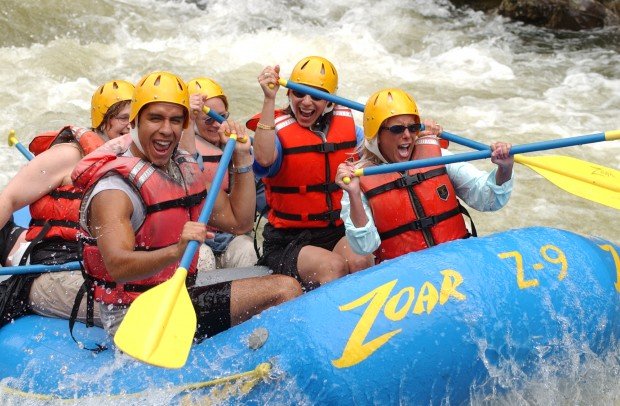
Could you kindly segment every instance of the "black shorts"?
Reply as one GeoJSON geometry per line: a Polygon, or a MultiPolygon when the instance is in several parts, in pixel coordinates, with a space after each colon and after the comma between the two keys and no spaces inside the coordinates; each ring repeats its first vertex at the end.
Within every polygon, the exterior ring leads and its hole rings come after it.
{"type": "Polygon", "coordinates": [[[188,288],[189,294],[197,316],[197,328],[195,338],[197,342],[202,341],[204,338],[211,337],[231,327],[230,303],[231,301],[231,290],[232,282],[226,282],[207,286],[193,286],[188,288]]]}
{"type": "Polygon", "coordinates": [[[309,245],[319,247],[331,251],[345,234],[344,226],[332,226],[324,228],[310,229],[278,229],[267,223],[264,228],[263,235],[264,240],[263,245],[263,255],[259,260],[257,264],[267,266],[275,273],[294,277],[301,282],[297,267],[297,263],[300,251],[305,246],[309,245]]]}
{"type": "Polygon", "coordinates": [[[17,240],[20,236],[22,232],[27,229],[22,227],[15,224],[14,220],[12,215],[11,217],[0,231],[0,265],[5,266],[7,260],[9,255],[17,240]]]}

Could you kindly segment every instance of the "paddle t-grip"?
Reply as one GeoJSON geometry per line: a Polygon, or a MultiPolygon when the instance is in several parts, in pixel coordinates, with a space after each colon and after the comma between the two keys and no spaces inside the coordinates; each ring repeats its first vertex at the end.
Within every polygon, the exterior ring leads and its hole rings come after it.
{"type": "MultiPolygon", "coordinates": [[[[202,111],[209,116],[214,119],[219,123],[222,123],[227,120],[222,116],[207,106],[203,106],[202,111]]],[[[243,143],[247,142],[248,138],[249,137],[245,136],[242,138],[236,138],[237,142],[243,143]]]]}

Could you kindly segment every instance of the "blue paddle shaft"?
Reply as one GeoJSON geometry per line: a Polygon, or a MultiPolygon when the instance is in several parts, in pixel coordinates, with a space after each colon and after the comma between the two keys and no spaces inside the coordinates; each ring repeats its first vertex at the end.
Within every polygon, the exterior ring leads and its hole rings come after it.
{"type": "Polygon", "coordinates": [[[35,157],[34,156],[24,145],[19,142],[18,141],[15,145],[15,146],[29,161],[33,159],[35,157]]]}
{"type": "Polygon", "coordinates": [[[485,150],[490,148],[489,146],[479,142],[462,137],[455,134],[443,131],[440,135],[440,137],[449,141],[465,146],[469,147],[476,150],[485,150]]]}
{"type": "MultiPolygon", "coordinates": [[[[231,137],[228,140],[225,147],[211,186],[210,191],[208,191],[206,200],[199,217],[197,221],[206,225],[211,214],[225,175],[235,147],[236,139],[231,137]]],[[[187,269],[189,268],[196,251],[202,242],[191,240],[188,244],[180,263],[180,267],[187,269]]],[[[222,116],[210,110],[208,114],[222,124],[224,120],[222,116]]]]}
{"type": "Polygon", "coordinates": [[[214,119],[219,123],[221,123],[225,121],[224,117],[219,114],[212,109],[209,109],[207,113],[207,115],[214,119]]]}
{"type": "MultiPolygon", "coordinates": [[[[513,146],[511,149],[511,155],[523,153],[553,149],[598,142],[606,141],[605,133],[601,132],[592,134],[561,139],[551,140],[513,146]]],[[[332,102],[362,112],[364,111],[364,105],[305,85],[289,81],[281,80],[281,83],[288,88],[294,90],[332,102]]],[[[447,140],[478,150],[490,150],[490,146],[474,141],[446,132],[442,132],[441,137],[447,140]]],[[[467,160],[481,159],[476,157],[467,160]]],[[[447,163],[458,162],[459,161],[452,161],[447,163]]],[[[490,157],[490,151],[488,156],[490,157]]]]}
{"type": "Polygon", "coordinates": [[[287,81],[285,85],[289,89],[298,91],[308,95],[313,96],[356,110],[362,112],[364,111],[364,106],[363,104],[352,101],[346,99],[308,86],[293,82],[287,81]]]}
{"type": "Polygon", "coordinates": [[[81,269],[80,262],[75,261],[57,265],[47,265],[41,264],[20,266],[0,267],[0,275],[7,275],[28,274],[33,273],[56,272],[79,270],[81,269]]]}
{"type": "MultiPolygon", "coordinates": [[[[538,142],[513,146],[511,150],[511,155],[521,153],[546,150],[598,142],[606,141],[605,132],[591,134],[561,139],[538,142]]],[[[444,131],[440,134],[441,138],[478,150],[485,150],[490,148],[490,147],[482,143],[475,141],[444,131]]]]}
{"type": "MultiPolygon", "coordinates": [[[[492,152],[488,147],[484,146],[484,150],[439,157],[381,165],[373,167],[363,168],[363,175],[381,174],[439,165],[476,160],[490,157],[492,152]]],[[[605,133],[595,133],[595,134],[571,137],[562,139],[543,141],[512,146],[510,151],[510,155],[539,151],[598,142],[605,141],[605,133]]],[[[473,148],[482,148],[484,144],[472,142],[472,145],[478,145],[473,148]]]]}

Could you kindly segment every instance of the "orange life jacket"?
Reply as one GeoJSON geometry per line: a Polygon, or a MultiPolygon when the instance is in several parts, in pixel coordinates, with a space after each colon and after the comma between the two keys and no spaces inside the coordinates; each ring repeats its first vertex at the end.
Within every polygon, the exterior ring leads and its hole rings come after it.
{"type": "Polygon", "coordinates": [[[52,146],[59,143],[66,142],[78,141],[83,150],[85,155],[93,151],[104,143],[104,140],[95,132],[89,129],[85,128],[70,126],[65,126],[59,131],[47,131],[36,136],[29,144],[29,150],[36,156],[48,149],[52,146]]]}
{"type": "MultiPolygon", "coordinates": [[[[372,210],[374,221],[381,238],[381,243],[375,254],[377,263],[411,252],[421,250],[445,242],[470,236],[462,215],[463,209],[458,200],[444,165],[431,167],[410,170],[405,173],[392,173],[360,177],[360,186],[367,199],[372,210]]],[[[420,137],[416,142],[413,159],[421,159],[442,155],[438,141],[435,137],[420,137]]]]}
{"type": "MultiPolygon", "coordinates": [[[[185,222],[197,220],[206,194],[204,179],[201,174],[196,161],[191,155],[175,152],[173,159],[183,176],[183,184],[178,183],[161,170],[147,161],[134,157],[119,157],[109,154],[99,156],[85,157],[73,175],[74,182],[86,189],[86,197],[100,179],[111,172],[120,174],[138,190],[146,208],[146,216],[135,237],[135,250],[147,251],[159,249],[178,243],[185,222]]],[[[83,230],[85,236],[84,240],[83,257],[87,278],[94,283],[94,299],[107,304],[129,304],[142,292],[167,280],[173,275],[179,263],[169,265],[151,277],[126,283],[115,282],[105,267],[103,259],[94,239],[90,238],[87,231],[83,230]]],[[[189,285],[194,284],[197,258],[196,254],[191,264],[187,281],[189,285]]]]}
{"type": "MultiPolygon", "coordinates": [[[[83,190],[73,185],[60,186],[30,205],[31,221],[26,237],[29,242],[35,239],[50,239],[56,237],[68,241],[77,241],[79,210],[83,190]]],[[[100,136],[90,130],[82,128],[67,126],[57,132],[52,131],[43,133],[35,137],[29,145],[29,150],[37,155],[59,143],[77,141],[86,155],[104,143],[100,136]]]]}
{"type": "Polygon", "coordinates": [[[354,120],[350,109],[335,105],[329,128],[324,141],[320,136],[306,128],[300,126],[292,116],[279,113],[275,121],[276,130],[282,147],[282,163],[279,171],[275,176],[264,178],[266,198],[269,207],[268,220],[275,228],[323,228],[331,224],[342,225],[340,215],[342,190],[334,181],[338,165],[346,160],[353,152],[357,144],[354,120]]]}

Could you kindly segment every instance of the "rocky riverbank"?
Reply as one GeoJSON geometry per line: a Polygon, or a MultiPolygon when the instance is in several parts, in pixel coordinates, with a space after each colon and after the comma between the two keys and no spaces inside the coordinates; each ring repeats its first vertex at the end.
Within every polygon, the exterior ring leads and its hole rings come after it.
{"type": "Polygon", "coordinates": [[[487,12],[496,12],[503,16],[529,24],[554,29],[563,29],[576,31],[613,26],[620,26],[620,0],[451,0],[457,7],[468,6],[476,10],[481,10],[487,12]]]}

